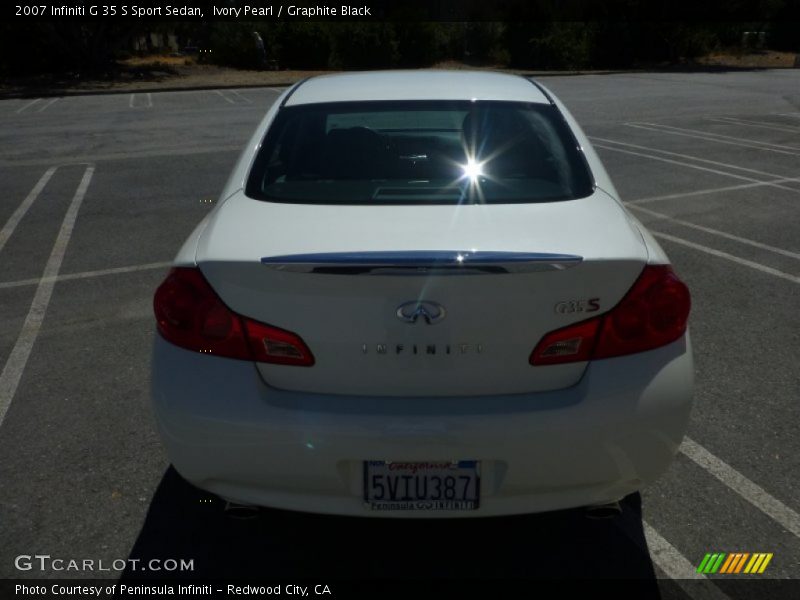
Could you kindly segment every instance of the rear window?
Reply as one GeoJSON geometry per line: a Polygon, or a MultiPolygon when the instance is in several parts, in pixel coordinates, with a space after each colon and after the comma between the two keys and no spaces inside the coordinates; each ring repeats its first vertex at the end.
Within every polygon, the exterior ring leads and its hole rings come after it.
{"type": "Polygon", "coordinates": [[[387,204],[529,203],[568,200],[588,196],[593,190],[592,178],[578,145],[555,106],[514,102],[435,102],[371,102],[315,104],[282,108],[267,133],[248,180],[246,193],[253,198],[276,202],[297,203],[382,205],[387,204]]]}

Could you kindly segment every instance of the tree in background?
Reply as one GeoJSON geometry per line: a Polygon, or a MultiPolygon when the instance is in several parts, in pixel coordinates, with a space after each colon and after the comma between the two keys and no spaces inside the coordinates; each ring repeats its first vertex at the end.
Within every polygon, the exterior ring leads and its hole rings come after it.
{"type": "Polygon", "coordinates": [[[270,38],[271,48],[268,44],[268,56],[270,51],[280,67],[299,69],[309,69],[322,70],[328,68],[333,48],[333,36],[325,23],[313,22],[284,22],[269,28],[265,42],[270,38]]]}
{"type": "Polygon", "coordinates": [[[394,25],[394,33],[396,40],[397,66],[406,67],[423,67],[430,66],[452,55],[449,48],[452,35],[453,24],[400,22],[394,25]]]}
{"type": "Polygon", "coordinates": [[[553,8],[538,21],[417,22],[413,13],[398,13],[392,22],[218,21],[196,22],[142,21],[33,21],[0,23],[0,71],[7,75],[27,75],[46,72],[113,75],[116,60],[131,55],[135,40],[152,33],[176,35],[179,46],[190,45],[211,50],[210,59],[218,64],[240,68],[263,68],[253,32],[262,38],[268,65],[277,68],[306,69],[367,69],[429,66],[449,58],[471,65],[505,65],[525,69],[627,68],[686,63],[717,48],[745,50],[743,31],[764,31],[768,48],[800,52],[800,3],[783,0],[758,0],[760,22],[647,21],[644,17],[642,0],[618,0],[627,10],[587,22],[564,20],[553,8]]]}
{"type": "Polygon", "coordinates": [[[394,66],[398,59],[398,46],[393,23],[335,23],[330,26],[333,42],[333,47],[329,67],[336,69],[376,69],[394,66]]]}
{"type": "Polygon", "coordinates": [[[4,72],[13,75],[20,75],[47,72],[73,72],[97,75],[112,71],[119,53],[130,48],[135,37],[146,33],[143,25],[107,20],[87,22],[80,21],[3,23],[0,32],[0,63],[4,72]]]}
{"type": "Polygon", "coordinates": [[[254,69],[259,68],[259,57],[253,35],[258,23],[221,22],[213,24],[210,29],[209,46],[212,51],[211,60],[216,63],[243,69],[254,69]]]}

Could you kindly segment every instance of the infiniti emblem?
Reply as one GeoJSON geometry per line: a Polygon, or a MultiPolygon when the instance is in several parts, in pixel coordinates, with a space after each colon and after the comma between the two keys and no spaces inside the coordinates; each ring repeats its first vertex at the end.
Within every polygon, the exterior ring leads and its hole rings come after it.
{"type": "Polygon", "coordinates": [[[440,322],[445,318],[446,314],[444,307],[437,303],[426,301],[411,301],[403,304],[398,307],[396,314],[399,319],[408,323],[416,323],[421,316],[427,324],[434,324],[440,322]]]}

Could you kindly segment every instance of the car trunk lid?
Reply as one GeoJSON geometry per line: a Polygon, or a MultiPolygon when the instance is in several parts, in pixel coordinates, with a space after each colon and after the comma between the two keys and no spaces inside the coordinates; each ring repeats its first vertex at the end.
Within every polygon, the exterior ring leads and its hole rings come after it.
{"type": "Polygon", "coordinates": [[[578,200],[532,204],[433,206],[348,206],[286,204],[257,201],[240,194],[229,199],[211,219],[198,244],[197,261],[203,273],[225,303],[239,314],[297,333],[310,348],[317,362],[310,368],[258,363],[258,368],[268,384],[283,389],[318,393],[401,396],[432,396],[506,394],[553,390],[576,384],[587,363],[533,367],[527,361],[532,350],[545,333],[607,311],[620,300],[639,275],[648,257],[640,234],[617,203],[599,189],[592,196],[578,200]]]}

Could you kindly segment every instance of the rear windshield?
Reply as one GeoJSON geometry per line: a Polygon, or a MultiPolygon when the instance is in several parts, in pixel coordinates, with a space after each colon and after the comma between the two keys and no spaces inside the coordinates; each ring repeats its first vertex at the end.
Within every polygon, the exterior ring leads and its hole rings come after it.
{"type": "Polygon", "coordinates": [[[549,105],[508,102],[373,102],[314,104],[281,108],[269,129],[248,180],[246,191],[250,197],[274,202],[295,203],[380,205],[385,204],[531,203],[567,200],[588,196],[593,190],[592,178],[578,145],[556,107],[549,105]]]}

